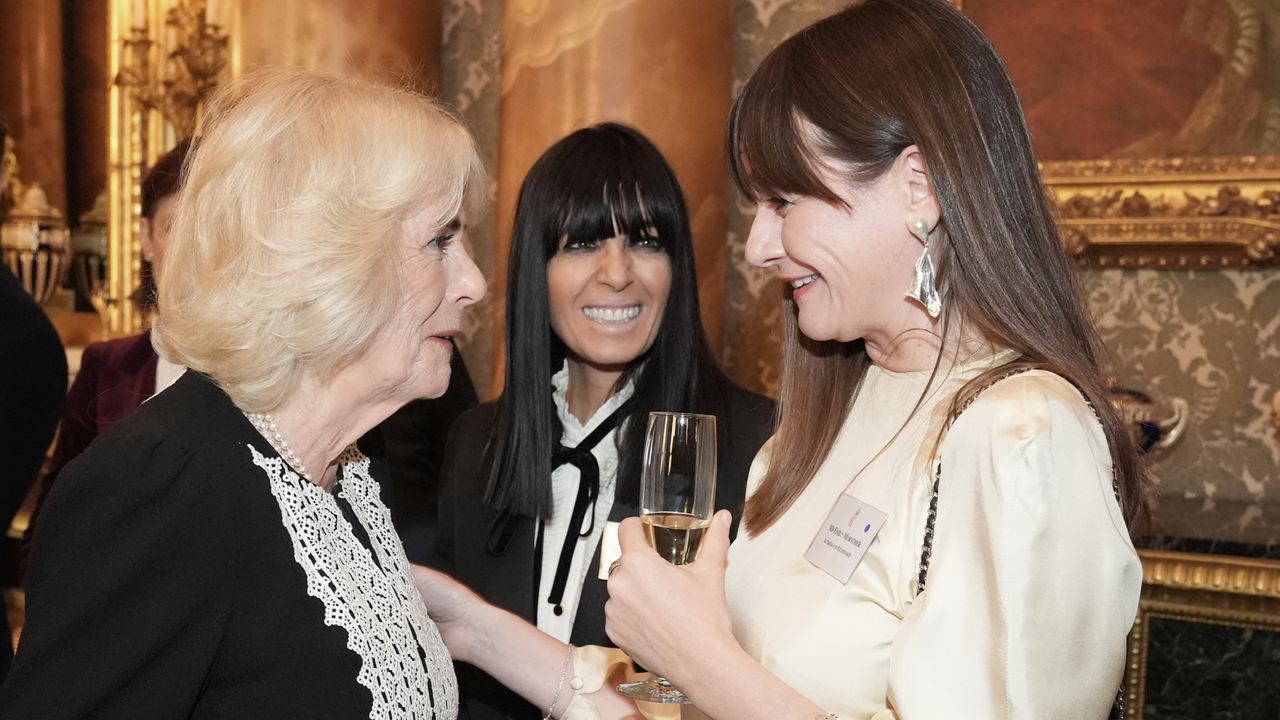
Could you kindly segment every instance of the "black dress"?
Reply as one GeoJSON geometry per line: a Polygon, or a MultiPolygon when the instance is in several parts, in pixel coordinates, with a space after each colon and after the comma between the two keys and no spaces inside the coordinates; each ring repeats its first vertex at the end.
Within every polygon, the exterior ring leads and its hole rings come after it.
{"type": "MultiPolygon", "coordinates": [[[[496,417],[497,403],[485,403],[462,415],[452,429],[445,457],[445,485],[440,501],[439,533],[432,565],[456,577],[492,603],[537,624],[538,562],[534,543],[536,520],[514,516],[505,548],[498,554],[487,547],[496,512],[482,501],[485,484],[481,463],[496,417]]],[[[725,441],[719,454],[715,507],[733,511],[735,528],[744,499],[748,469],[758,450],[773,432],[775,404],[767,398],[731,385],[726,394],[723,413],[718,413],[717,426],[725,441]]],[[[462,696],[461,715],[476,720],[541,718],[542,712],[476,668],[461,663],[457,667],[462,696]]],[[[601,552],[598,546],[586,574],[570,641],[575,645],[614,646],[605,633],[604,605],[608,596],[605,582],[598,579],[601,552]]],[[[636,504],[616,497],[608,517],[615,522],[639,514],[636,504]]]]}
{"type": "MultiPolygon", "coordinates": [[[[0,263],[0,457],[4,457],[4,468],[0,470],[0,529],[7,529],[39,472],[62,412],[67,386],[66,358],[60,339],[44,311],[22,287],[6,266],[0,263]]],[[[0,632],[4,641],[0,646],[0,683],[4,680],[11,658],[9,625],[5,613],[0,612],[0,632]]],[[[5,585],[17,579],[5,577],[5,585]]]]}
{"type": "Polygon", "coordinates": [[[442,644],[407,576],[407,566],[374,478],[382,469],[355,450],[349,450],[332,495],[284,470],[283,461],[214,382],[190,370],[173,385],[106,432],[65,470],[46,503],[31,553],[26,625],[8,682],[0,690],[0,718],[453,718],[456,713],[456,685],[442,644]]]}

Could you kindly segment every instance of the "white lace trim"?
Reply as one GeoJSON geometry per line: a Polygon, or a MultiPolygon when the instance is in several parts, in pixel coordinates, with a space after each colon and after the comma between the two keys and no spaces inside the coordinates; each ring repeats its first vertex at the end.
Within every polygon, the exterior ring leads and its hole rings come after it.
{"type": "Polygon", "coordinates": [[[308,595],[323,601],[326,625],[343,627],[347,632],[347,647],[363,660],[356,680],[372,693],[371,720],[456,718],[458,703],[457,679],[447,650],[412,581],[403,548],[393,528],[389,510],[380,500],[378,484],[370,477],[370,460],[352,445],[341,455],[341,490],[338,495],[348,502],[367,535],[378,563],[356,536],[333,495],[299,476],[278,457],[267,457],[249,444],[254,463],[266,472],[293,545],[295,560],[306,573],[308,595]]]}

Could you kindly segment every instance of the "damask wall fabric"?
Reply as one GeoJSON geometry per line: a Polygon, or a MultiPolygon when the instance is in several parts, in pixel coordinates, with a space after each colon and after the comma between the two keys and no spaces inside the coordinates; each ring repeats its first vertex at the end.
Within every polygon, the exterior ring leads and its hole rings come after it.
{"type": "Polygon", "coordinates": [[[1179,397],[1189,402],[1190,416],[1186,435],[1166,453],[1153,455],[1151,469],[1161,494],[1184,499],[1202,499],[1207,512],[1220,503],[1240,503],[1237,521],[1243,537],[1256,537],[1266,523],[1273,533],[1280,519],[1269,517],[1264,504],[1280,505],[1280,444],[1272,415],[1272,398],[1280,388],[1280,271],[1273,269],[1247,270],[1089,270],[1081,273],[1082,293],[1115,364],[1118,383],[1145,392],[1163,403],[1179,397]]]}
{"type": "MultiPolygon", "coordinates": [[[[464,120],[475,137],[480,157],[490,175],[485,191],[487,198],[481,215],[466,219],[465,241],[485,278],[493,279],[497,266],[495,235],[496,220],[493,210],[496,197],[496,172],[498,156],[498,126],[500,95],[501,4],[495,0],[447,0],[443,4],[442,30],[443,34],[440,95],[464,120]]],[[[471,376],[482,397],[488,399],[488,381],[492,374],[493,360],[487,343],[494,324],[491,316],[492,294],[465,313],[459,345],[471,376]]]]}
{"type": "MultiPolygon", "coordinates": [[[[776,393],[781,343],[782,289],[773,272],[751,267],[745,257],[745,244],[754,213],[752,204],[734,189],[730,188],[728,244],[729,250],[725,282],[723,360],[731,377],[745,387],[771,395],[776,393]]],[[[735,95],[769,51],[795,32],[830,14],[841,6],[828,0],[737,0],[735,7],[734,85],[735,95]]]]}

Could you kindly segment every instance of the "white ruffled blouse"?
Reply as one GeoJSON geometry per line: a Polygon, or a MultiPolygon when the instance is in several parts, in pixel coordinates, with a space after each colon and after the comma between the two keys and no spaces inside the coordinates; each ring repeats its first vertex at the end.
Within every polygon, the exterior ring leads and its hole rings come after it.
{"type": "MultiPolygon", "coordinates": [[[[556,616],[553,603],[547,602],[548,593],[553,583],[578,490],[580,473],[577,467],[567,464],[554,469],[552,473],[552,511],[544,521],[541,566],[537,611],[537,627],[565,643],[571,637],[584,583],[597,547],[601,543],[614,502],[619,457],[616,443],[617,427],[603,437],[591,450],[599,466],[599,489],[591,517],[584,518],[583,527],[590,527],[591,533],[579,537],[571,562],[567,582],[561,602],[563,613],[556,616]]],[[[552,378],[553,400],[563,431],[560,441],[564,447],[575,447],[633,395],[635,387],[630,382],[606,400],[586,423],[580,422],[569,410],[567,400],[569,378],[567,362],[552,378]]],[[[575,528],[573,532],[580,533],[583,528],[575,528]]]]}

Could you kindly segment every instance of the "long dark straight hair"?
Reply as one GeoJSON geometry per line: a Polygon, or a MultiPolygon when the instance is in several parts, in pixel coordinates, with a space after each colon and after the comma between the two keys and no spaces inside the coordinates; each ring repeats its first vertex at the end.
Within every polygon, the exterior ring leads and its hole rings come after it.
{"type": "Polygon", "coordinates": [[[543,518],[551,507],[550,486],[552,445],[559,440],[561,429],[553,403],[551,377],[566,359],[566,348],[551,328],[546,264],[559,250],[563,237],[570,242],[592,242],[623,234],[633,241],[656,231],[657,241],[670,260],[672,280],[660,327],[652,347],[625,370],[619,383],[634,382],[634,394],[615,438],[620,452],[616,498],[633,504],[638,500],[639,472],[647,414],[654,410],[690,410],[719,414],[729,382],[714,358],[701,321],[691,234],[686,203],[674,172],[656,147],[637,130],[620,124],[606,123],[576,131],[548,148],[522,181],[510,250],[506,315],[506,375],[493,432],[486,449],[487,482],[483,499],[494,508],[518,515],[543,518]]]}
{"type": "MultiPolygon", "coordinates": [[[[1098,412],[1110,446],[1124,511],[1132,532],[1146,521],[1147,503],[1145,477],[1134,442],[1107,397],[1101,344],[1081,302],[1074,273],[1062,247],[1019,102],[1001,58],[975,25],[945,0],[868,0],[806,28],[776,48],[755,71],[735,102],[725,142],[734,180],[743,192],[756,197],[797,194],[839,204],[843,201],[821,181],[816,169],[820,164],[839,169],[854,185],[875,180],[912,144],[921,150],[942,216],[932,246],[944,308],[942,336],[965,325],[995,345],[1013,348],[1021,354],[1015,364],[1043,368],[1072,381],[1098,412]]],[[[769,470],[743,511],[746,526],[757,533],[773,524],[807,486],[834,443],[840,424],[853,401],[869,362],[862,343],[818,342],[799,336],[793,303],[789,303],[780,394],[782,409],[769,470]]],[[[952,402],[953,410],[983,385],[1014,366],[1009,365],[986,372],[966,384],[952,402]]]]}

